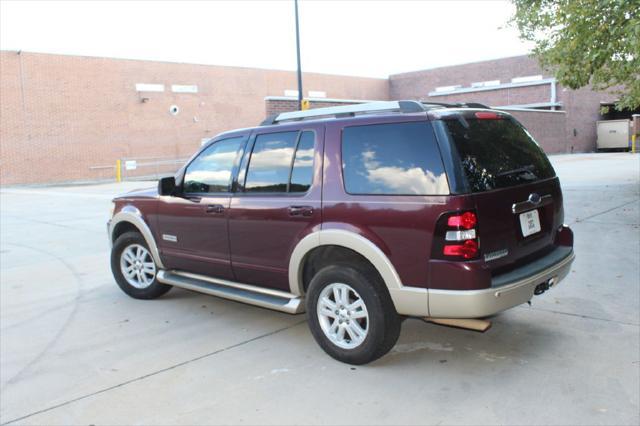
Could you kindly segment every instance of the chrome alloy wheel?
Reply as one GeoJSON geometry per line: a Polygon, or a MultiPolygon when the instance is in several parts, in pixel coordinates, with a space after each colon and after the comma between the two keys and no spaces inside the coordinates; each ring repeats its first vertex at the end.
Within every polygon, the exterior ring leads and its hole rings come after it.
{"type": "Polygon", "coordinates": [[[326,286],[320,294],[317,304],[317,313],[320,325],[326,337],[337,346],[344,349],[354,349],[364,342],[369,328],[369,320],[367,308],[363,300],[357,292],[347,284],[339,283],[333,283],[326,286]]]}
{"type": "Polygon", "coordinates": [[[144,289],[150,286],[154,281],[156,274],[156,268],[155,263],[148,250],[140,244],[132,244],[123,249],[120,259],[120,265],[121,271],[126,281],[132,286],[138,289],[144,289]]]}

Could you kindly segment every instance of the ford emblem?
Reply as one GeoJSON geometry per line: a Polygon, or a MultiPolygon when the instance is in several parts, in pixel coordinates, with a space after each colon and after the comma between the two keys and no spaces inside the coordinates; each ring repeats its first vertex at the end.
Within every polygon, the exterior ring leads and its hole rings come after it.
{"type": "Polygon", "coordinates": [[[541,200],[541,196],[539,194],[535,193],[531,193],[528,198],[529,199],[527,200],[533,204],[539,204],[541,200]]]}

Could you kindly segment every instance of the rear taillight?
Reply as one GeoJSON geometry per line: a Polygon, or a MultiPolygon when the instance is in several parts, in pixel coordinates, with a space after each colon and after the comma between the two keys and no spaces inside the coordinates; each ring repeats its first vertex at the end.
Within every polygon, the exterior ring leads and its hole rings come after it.
{"type": "Polygon", "coordinates": [[[479,254],[479,245],[478,234],[476,229],[478,224],[476,212],[471,211],[465,211],[461,212],[453,212],[442,215],[437,223],[434,241],[433,254],[436,258],[455,260],[467,260],[476,258],[479,254]]]}
{"type": "Polygon", "coordinates": [[[458,215],[449,216],[447,220],[447,225],[450,227],[456,227],[456,228],[460,227],[466,229],[471,229],[475,227],[477,220],[475,213],[471,212],[465,212],[465,213],[458,215]]]}
{"type": "Polygon", "coordinates": [[[470,259],[476,257],[478,253],[478,243],[474,240],[466,240],[463,244],[447,245],[444,246],[443,253],[446,256],[459,256],[465,259],[470,259]]]}

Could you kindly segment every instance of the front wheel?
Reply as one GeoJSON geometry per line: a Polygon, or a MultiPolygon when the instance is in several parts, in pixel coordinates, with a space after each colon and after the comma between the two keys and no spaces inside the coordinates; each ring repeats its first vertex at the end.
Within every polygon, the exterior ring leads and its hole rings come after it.
{"type": "Polygon", "coordinates": [[[375,360],[386,354],[396,344],[401,328],[401,320],[397,313],[386,288],[377,275],[346,265],[332,265],[322,269],[312,278],[307,294],[306,307],[310,329],[315,339],[327,354],[342,362],[358,365],[365,364],[375,360]]]}
{"type": "Polygon", "coordinates": [[[131,297],[139,299],[151,299],[156,298],[164,294],[170,290],[171,286],[157,282],[157,275],[158,269],[146,243],[142,235],[136,232],[126,232],[118,237],[113,246],[111,254],[111,266],[112,272],[117,283],[122,290],[131,297]]]}

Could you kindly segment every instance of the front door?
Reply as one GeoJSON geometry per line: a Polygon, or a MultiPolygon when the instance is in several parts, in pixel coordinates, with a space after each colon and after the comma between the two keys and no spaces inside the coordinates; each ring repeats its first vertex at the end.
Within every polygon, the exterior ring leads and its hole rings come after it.
{"type": "Polygon", "coordinates": [[[289,291],[288,270],[290,256],[297,243],[306,235],[320,228],[321,220],[322,143],[325,127],[311,125],[300,130],[259,133],[252,137],[240,166],[237,189],[231,202],[229,221],[229,230],[233,269],[237,280],[245,283],[261,285],[289,291]]]}
{"type": "Polygon", "coordinates": [[[228,218],[231,196],[230,189],[235,161],[246,139],[242,136],[215,141],[192,160],[186,168],[176,196],[161,196],[158,208],[158,239],[163,260],[168,269],[176,269],[226,279],[234,279],[230,261],[228,230],[228,218]]]}

